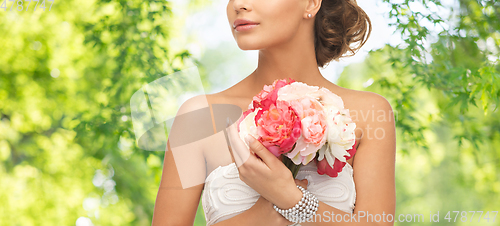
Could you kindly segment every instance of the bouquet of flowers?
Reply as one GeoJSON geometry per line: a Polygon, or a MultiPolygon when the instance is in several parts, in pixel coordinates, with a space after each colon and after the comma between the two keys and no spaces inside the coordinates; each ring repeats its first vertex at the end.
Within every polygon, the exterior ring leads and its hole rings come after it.
{"type": "Polygon", "coordinates": [[[346,160],[352,157],[350,152],[355,142],[355,132],[356,124],[352,121],[348,109],[344,109],[344,104],[341,98],[324,87],[310,86],[304,83],[297,82],[290,78],[287,80],[275,80],[272,85],[265,85],[262,91],[254,97],[252,102],[237,123],[239,135],[242,140],[248,134],[260,141],[265,147],[277,157],[281,156],[281,160],[291,170],[294,179],[301,165],[306,165],[315,158],[318,163],[318,173],[322,175],[326,173],[331,177],[336,177],[346,164],[346,160]]]}

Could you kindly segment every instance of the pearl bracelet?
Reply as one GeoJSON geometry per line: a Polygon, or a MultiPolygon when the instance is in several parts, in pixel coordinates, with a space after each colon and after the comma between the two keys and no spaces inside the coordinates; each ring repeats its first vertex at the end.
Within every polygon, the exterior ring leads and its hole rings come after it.
{"type": "Polygon", "coordinates": [[[293,207],[289,209],[285,210],[279,208],[273,204],[274,209],[284,217],[291,222],[295,223],[299,223],[306,222],[310,218],[316,214],[319,204],[318,199],[310,192],[299,185],[296,186],[302,191],[302,199],[293,207]]]}

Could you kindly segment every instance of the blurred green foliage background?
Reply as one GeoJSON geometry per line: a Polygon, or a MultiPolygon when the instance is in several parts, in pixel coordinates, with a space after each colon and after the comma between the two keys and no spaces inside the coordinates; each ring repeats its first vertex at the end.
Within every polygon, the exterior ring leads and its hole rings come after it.
{"type": "MultiPolygon", "coordinates": [[[[169,44],[179,30],[176,21],[181,20],[172,11],[171,2],[156,0],[93,0],[75,1],[56,1],[50,11],[34,11],[0,10],[0,185],[0,225],[150,225],[162,168],[163,152],[143,151],[136,146],[129,105],[131,95],[146,84],[185,67],[187,59],[197,64],[205,87],[211,86],[202,61],[195,59],[189,51],[169,44]]],[[[500,205],[500,57],[500,3],[492,0],[455,0],[461,7],[446,19],[432,13],[412,10],[412,4],[418,2],[426,7],[440,9],[440,0],[383,0],[393,8],[388,13],[404,40],[399,46],[388,46],[371,52],[364,62],[346,67],[336,84],[349,88],[376,92],[388,98],[396,112],[398,139],[396,178],[397,194],[397,214],[424,214],[424,225],[429,225],[428,213],[440,211],[442,225],[450,224],[442,219],[447,211],[500,211],[500,205]],[[433,34],[428,26],[441,26],[443,31],[433,34]]],[[[477,214],[471,223],[458,221],[455,225],[484,225],[486,218],[478,222],[477,214]]],[[[190,7],[202,8],[210,1],[190,0],[190,7]]],[[[203,212],[200,208],[194,225],[205,225],[203,212]]],[[[493,213],[489,225],[500,225],[500,215],[493,224],[493,213]]],[[[417,223],[396,223],[403,226],[417,223]]]]}

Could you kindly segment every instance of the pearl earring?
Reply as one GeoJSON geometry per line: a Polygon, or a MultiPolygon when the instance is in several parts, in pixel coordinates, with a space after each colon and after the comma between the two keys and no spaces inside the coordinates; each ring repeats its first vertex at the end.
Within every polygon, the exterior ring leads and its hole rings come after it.
{"type": "Polygon", "coordinates": [[[311,18],[312,16],[312,14],[308,14],[308,18],[311,18]]]}

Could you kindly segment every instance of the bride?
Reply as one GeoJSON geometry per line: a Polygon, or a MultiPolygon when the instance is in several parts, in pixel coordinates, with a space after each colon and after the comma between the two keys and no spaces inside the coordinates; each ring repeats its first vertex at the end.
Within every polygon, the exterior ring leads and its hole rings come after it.
{"type": "Polygon", "coordinates": [[[207,225],[289,225],[294,224],[274,208],[288,209],[300,202],[303,192],[309,193],[319,201],[313,216],[300,225],[349,225],[353,224],[374,225],[393,225],[396,201],[395,190],[395,156],[396,142],[394,117],[391,106],[385,98],[375,93],[342,88],[326,80],[318,69],[333,60],[354,53],[366,42],[371,30],[370,19],[354,0],[228,0],[227,13],[230,28],[239,47],[243,50],[259,50],[258,68],[245,79],[226,90],[218,93],[193,97],[184,103],[179,110],[170,133],[164,160],[163,173],[154,208],[153,225],[193,225],[198,206],[201,198],[207,225]],[[337,177],[318,174],[320,162],[314,161],[301,167],[296,180],[287,168],[258,141],[254,139],[249,141],[249,147],[242,146],[243,142],[237,135],[235,124],[226,125],[227,116],[235,122],[252,101],[252,97],[275,80],[289,78],[313,86],[324,87],[341,97],[353,120],[356,124],[356,141],[342,170],[337,177]]]}

